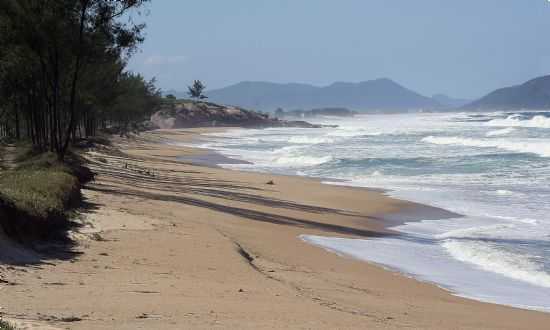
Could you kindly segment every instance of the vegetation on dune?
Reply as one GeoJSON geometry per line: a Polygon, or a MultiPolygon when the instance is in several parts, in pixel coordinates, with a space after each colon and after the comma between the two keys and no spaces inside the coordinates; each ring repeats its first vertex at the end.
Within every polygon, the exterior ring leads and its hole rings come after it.
{"type": "Polygon", "coordinates": [[[1,319],[0,320],[0,330],[17,330],[17,328],[15,326],[8,322],[1,319]]]}
{"type": "Polygon", "coordinates": [[[13,203],[15,207],[33,216],[46,218],[51,215],[61,215],[70,204],[80,186],[79,182],[70,169],[66,164],[59,163],[55,154],[49,153],[39,155],[38,159],[23,163],[18,168],[6,171],[0,175],[0,193],[2,198],[13,203]]]}
{"type": "Polygon", "coordinates": [[[19,239],[23,236],[42,236],[68,224],[67,214],[80,199],[80,188],[82,183],[92,179],[92,173],[84,167],[78,156],[71,151],[73,147],[93,143],[101,131],[126,133],[134,129],[152,114],[160,103],[161,97],[154,80],[147,81],[140,75],[126,70],[127,63],[143,39],[144,24],[135,23],[148,0],[0,0],[0,142],[10,142],[10,147],[0,145],[0,153],[9,149],[9,157],[0,156],[0,198],[0,225],[8,235],[19,239]]]}
{"type": "Polygon", "coordinates": [[[204,90],[206,89],[206,85],[205,85],[199,80],[195,80],[192,86],[188,86],[188,94],[191,98],[201,100],[209,98],[203,94],[204,90]]]}
{"type": "Polygon", "coordinates": [[[82,165],[82,162],[77,155],[71,153],[66,156],[64,162],[59,161],[56,153],[37,153],[30,148],[20,144],[16,158],[16,168],[0,171],[0,225],[8,235],[22,241],[27,238],[34,239],[46,239],[55,237],[58,230],[65,229],[69,223],[69,211],[78,205],[81,197],[80,192],[81,184],[94,178],[92,173],[82,165]]]}

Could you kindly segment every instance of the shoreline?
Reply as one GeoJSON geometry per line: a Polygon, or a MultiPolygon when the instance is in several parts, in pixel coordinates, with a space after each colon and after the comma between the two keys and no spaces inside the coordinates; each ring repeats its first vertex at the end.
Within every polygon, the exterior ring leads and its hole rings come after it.
{"type": "MultiPolygon", "coordinates": [[[[380,193],[388,198],[405,203],[402,208],[394,212],[386,213],[372,217],[382,222],[384,230],[379,235],[351,238],[360,240],[385,237],[406,237],[411,235],[394,228],[416,222],[464,218],[465,215],[450,211],[443,208],[396,197],[390,194],[391,190],[382,188],[374,188],[363,186],[348,185],[345,180],[285,174],[272,173],[265,171],[258,171],[226,167],[222,165],[245,164],[254,164],[248,161],[223,154],[215,149],[195,146],[191,143],[188,147],[207,151],[205,159],[209,159],[209,163],[196,162],[197,165],[215,166],[226,170],[250,173],[260,173],[270,175],[307,178],[328,185],[333,185],[380,193]]],[[[342,257],[349,258],[362,262],[368,263],[386,270],[414,280],[436,286],[454,296],[484,303],[494,304],[513,308],[546,313],[550,313],[550,308],[546,307],[500,303],[490,299],[461,292],[457,290],[450,285],[438,282],[423,275],[413,273],[399,267],[358,257],[311,241],[307,235],[301,234],[297,238],[309,244],[342,257]]],[[[190,140],[208,141],[208,137],[201,133],[190,140]]],[[[220,128],[221,133],[234,128],[220,128]]],[[[323,236],[327,238],[340,238],[337,236],[323,236]]],[[[193,163],[193,159],[190,156],[187,160],[193,163]]]]}
{"type": "MultiPolygon", "coordinates": [[[[195,133],[187,142],[191,144],[185,144],[185,147],[201,152],[197,155],[177,156],[175,160],[199,166],[204,166],[239,172],[277,176],[304,178],[318,182],[324,185],[333,185],[372,192],[378,192],[391,199],[405,203],[402,209],[395,212],[381,214],[376,217],[385,224],[385,228],[398,235],[404,234],[391,228],[411,222],[419,222],[425,220],[441,220],[453,218],[462,218],[464,215],[457,213],[438,207],[394,197],[389,194],[391,190],[380,188],[346,185],[346,181],[342,179],[302,176],[298,175],[274,173],[241,169],[227,168],[222,165],[254,165],[249,161],[224,154],[214,149],[192,145],[197,141],[208,141],[208,138],[204,138],[204,133],[195,133]]],[[[235,129],[235,127],[222,128],[212,130],[216,132],[224,132],[231,129],[235,129]]]]}
{"type": "Polygon", "coordinates": [[[387,235],[388,231],[378,215],[397,211],[410,204],[364,188],[326,185],[315,179],[228,170],[179,162],[175,157],[205,154],[202,150],[158,143],[170,135],[182,141],[207,130],[183,130],[179,132],[150,132],[131,139],[113,137],[114,150],[99,148],[85,154],[90,166],[99,175],[83,191],[89,209],[83,214],[82,227],[74,235],[79,242],[81,254],[72,261],[49,260],[38,267],[17,266],[12,269],[0,269],[7,280],[18,285],[0,285],[3,298],[2,314],[5,318],[41,321],[53,327],[66,328],[63,319],[81,319],[70,324],[73,329],[197,328],[201,329],[222,328],[260,329],[273,328],[357,329],[366,327],[376,329],[421,328],[425,329],[462,328],[516,329],[528,324],[532,328],[545,329],[550,320],[549,314],[460,298],[438,287],[385,269],[379,265],[342,257],[302,241],[299,236],[304,234],[349,237],[387,235]],[[272,179],[275,185],[266,185],[272,179]]]}

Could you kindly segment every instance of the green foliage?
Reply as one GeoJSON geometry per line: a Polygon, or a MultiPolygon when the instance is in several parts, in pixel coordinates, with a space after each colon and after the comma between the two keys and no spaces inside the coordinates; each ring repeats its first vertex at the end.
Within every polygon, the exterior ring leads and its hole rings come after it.
{"type": "Polygon", "coordinates": [[[205,85],[199,80],[195,80],[192,86],[188,86],[188,93],[191,98],[200,99],[205,99],[208,97],[202,94],[206,88],[206,85],[205,85]]]}
{"type": "Polygon", "coordinates": [[[0,320],[0,330],[17,330],[17,328],[15,326],[8,322],[1,319],[0,320]]]}
{"type": "Polygon", "coordinates": [[[17,168],[0,173],[0,194],[2,198],[14,204],[16,208],[32,216],[46,218],[51,215],[62,215],[71,203],[76,193],[78,193],[80,186],[78,179],[74,176],[71,169],[67,164],[59,162],[56,155],[52,153],[44,153],[21,162],[17,168]]]}
{"type": "Polygon", "coordinates": [[[97,129],[113,126],[127,127],[130,121],[142,120],[148,109],[156,104],[151,99],[160,96],[154,85],[154,81],[144,81],[142,77],[125,71],[126,62],[143,40],[144,24],[136,24],[133,16],[147,0],[64,0],[60,1],[44,0],[1,0],[0,5],[0,137],[28,138],[38,150],[49,150],[56,153],[61,160],[67,152],[69,145],[80,137],[96,135],[97,129]],[[128,100],[133,97],[137,98],[132,109],[128,100]]]}
{"type": "Polygon", "coordinates": [[[155,80],[147,81],[140,75],[132,73],[124,73],[120,79],[118,86],[120,92],[114,100],[111,108],[112,114],[112,118],[120,123],[120,127],[121,133],[126,133],[129,129],[130,123],[144,120],[151,115],[153,110],[155,110],[160,102],[160,91],[154,86],[155,80]]]}

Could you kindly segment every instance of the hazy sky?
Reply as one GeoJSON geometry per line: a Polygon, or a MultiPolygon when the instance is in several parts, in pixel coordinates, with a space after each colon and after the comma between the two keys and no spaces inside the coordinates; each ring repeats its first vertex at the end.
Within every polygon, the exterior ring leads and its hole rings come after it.
{"type": "Polygon", "coordinates": [[[323,85],[336,81],[359,81],[387,77],[423,94],[445,93],[457,97],[475,98],[496,88],[521,82],[550,72],[550,2],[546,0],[233,0],[154,0],[148,5],[149,15],[142,18],[147,24],[147,38],[140,52],[131,60],[130,69],[141,72],[148,78],[156,76],[161,88],[183,90],[194,79],[201,79],[211,88],[219,88],[244,80],[255,80],[279,82],[300,82],[323,85]]]}

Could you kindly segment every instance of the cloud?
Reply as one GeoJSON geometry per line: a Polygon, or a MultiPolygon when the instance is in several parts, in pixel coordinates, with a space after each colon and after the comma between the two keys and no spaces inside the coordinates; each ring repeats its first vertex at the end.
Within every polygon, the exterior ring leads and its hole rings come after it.
{"type": "Polygon", "coordinates": [[[147,65],[158,65],[175,64],[185,62],[187,58],[186,56],[178,55],[172,56],[156,55],[152,55],[145,59],[144,64],[147,65]]]}

